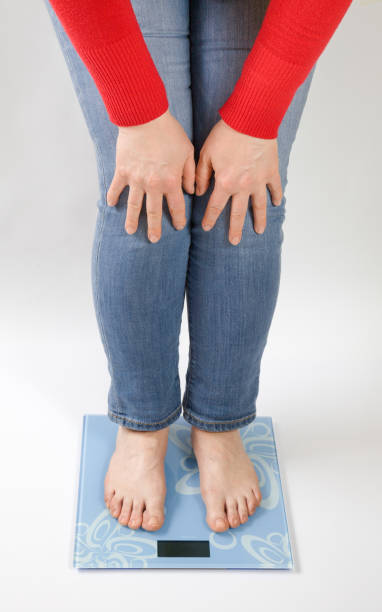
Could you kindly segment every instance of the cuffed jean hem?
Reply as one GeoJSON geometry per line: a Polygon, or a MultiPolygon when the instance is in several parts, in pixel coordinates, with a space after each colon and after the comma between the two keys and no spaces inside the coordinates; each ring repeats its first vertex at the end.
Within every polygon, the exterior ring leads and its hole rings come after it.
{"type": "Polygon", "coordinates": [[[108,416],[110,420],[118,424],[133,430],[142,431],[156,431],[165,428],[177,420],[181,414],[182,409],[181,405],[167,417],[163,420],[150,423],[147,423],[133,419],[128,418],[128,417],[121,414],[116,414],[110,408],[108,411],[108,416]]]}
{"type": "Polygon", "coordinates": [[[246,426],[255,420],[256,416],[256,411],[244,417],[238,419],[226,420],[213,420],[207,421],[195,416],[189,409],[183,408],[183,416],[184,420],[199,429],[211,432],[216,432],[231,431],[246,426]]]}

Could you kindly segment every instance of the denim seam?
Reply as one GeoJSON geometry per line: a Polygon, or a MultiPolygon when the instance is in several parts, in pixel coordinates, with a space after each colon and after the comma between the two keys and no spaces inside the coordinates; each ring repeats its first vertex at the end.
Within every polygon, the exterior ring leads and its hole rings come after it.
{"type": "Polygon", "coordinates": [[[183,412],[183,414],[187,416],[188,415],[193,419],[202,423],[206,425],[222,425],[231,424],[243,421],[251,418],[255,416],[256,416],[256,411],[244,417],[242,417],[238,419],[234,419],[222,421],[207,421],[199,418],[193,415],[192,411],[191,411],[184,407],[183,412]]]}
{"type": "MultiPolygon", "coordinates": [[[[100,330],[109,364],[111,376],[113,380],[113,369],[112,364],[111,355],[103,325],[102,318],[99,306],[99,264],[100,254],[102,243],[104,226],[105,222],[105,209],[101,209],[101,223],[99,231],[99,238],[95,266],[95,284],[96,288],[95,299],[95,304],[98,315],[100,330]]],[[[117,396],[116,394],[117,406],[120,413],[121,411],[121,407],[117,396]]]]}
{"type": "Polygon", "coordinates": [[[115,413],[111,410],[109,410],[109,414],[118,418],[120,418],[127,422],[133,423],[139,425],[149,426],[153,426],[160,425],[172,419],[179,411],[179,415],[180,414],[182,406],[180,405],[164,419],[160,421],[154,422],[147,422],[141,421],[127,417],[119,413],[115,413]]]}

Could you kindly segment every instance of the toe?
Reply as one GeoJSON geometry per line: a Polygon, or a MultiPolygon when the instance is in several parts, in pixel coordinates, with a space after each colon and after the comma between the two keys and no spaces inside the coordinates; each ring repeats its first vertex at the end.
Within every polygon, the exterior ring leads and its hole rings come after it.
{"type": "Polygon", "coordinates": [[[104,489],[104,500],[107,507],[109,508],[110,502],[115,492],[114,488],[105,484],[104,489]]]}
{"type": "Polygon", "coordinates": [[[119,515],[121,510],[123,498],[119,495],[115,493],[110,502],[109,508],[111,513],[113,517],[118,518],[119,515]]]}
{"type": "Polygon", "coordinates": [[[152,531],[160,529],[163,524],[164,520],[163,503],[161,502],[148,501],[146,503],[146,507],[143,513],[142,523],[142,527],[146,530],[152,531]]]}
{"type": "Polygon", "coordinates": [[[238,506],[238,510],[240,518],[241,524],[245,523],[248,519],[248,511],[246,499],[244,496],[240,496],[237,500],[238,506]]]}
{"type": "Polygon", "coordinates": [[[134,501],[132,510],[130,518],[128,522],[128,526],[132,529],[137,529],[141,526],[142,522],[142,515],[144,506],[143,501],[137,501],[134,501]]]}
{"type": "Polygon", "coordinates": [[[125,497],[123,501],[121,512],[119,516],[119,522],[124,525],[127,525],[129,521],[131,515],[132,507],[132,499],[128,497],[125,497]]]}
{"type": "Polygon", "coordinates": [[[113,493],[105,494],[104,498],[105,502],[105,505],[108,507],[106,508],[110,508],[110,503],[112,498],[114,494],[114,491],[113,493]]]}
{"type": "Polygon", "coordinates": [[[256,498],[254,493],[251,489],[251,491],[249,491],[246,497],[247,504],[248,510],[249,515],[252,515],[255,511],[258,504],[257,498],[256,498]]]}
{"type": "Polygon", "coordinates": [[[227,518],[230,526],[231,528],[238,527],[240,524],[240,519],[238,511],[238,508],[236,500],[232,498],[228,498],[226,501],[227,518]]]}
{"type": "Polygon", "coordinates": [[[227,530],[229,527],[227,516],[225,510],[225,502],[224,498],[208,497],[206,499],[207,513],[206,520],[210,528],[215,531],[220,532],[227,530]]]}
{"type": "Polygon", "coordinates": [[[257,503],[259,506],[262,500],[262,496],[261,491],[259,486],[258,485],[254,487],[253,488],[253,492],[257,500],[257,503]]]}

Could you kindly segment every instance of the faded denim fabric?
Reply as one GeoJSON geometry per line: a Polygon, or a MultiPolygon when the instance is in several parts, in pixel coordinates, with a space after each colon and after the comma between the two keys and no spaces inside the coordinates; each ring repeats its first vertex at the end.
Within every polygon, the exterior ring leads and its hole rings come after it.
{"type": "MultiPolygon", "coordinates": [[[[124,190],[116,207],[107,207],[106,194],[114,173],[117,127],[110,122],[102,100],[89,73],[72,45],[48,2],[46,2],[96,151],[100,192],[92,256],[92,281],[95,310],[111,378],[107,413],[112,421],[136,430],[157,430],[174,422],[182,412],[187,422],[207,431],[225,431],[243,427],[255,419],[261,361],[278,295],[285,209],[285,196],[280,207],[273,206],[268,192],[267,226],[264,234],[258,235],[253,231],[252,210],[249,204],[241,242],[235,247],[228,242],[229,203],[212,230],[206,233],[201,227],[201,220],[213,186],[213,179],[205,195],[198,197],[185,193],[187,225],[181,232],[173,229],[166,203],[164,207],[162,239],[154,245],[147,240],[145,202],[136,234],[128,235],[124,228],[128,187],[124,190]],[[182,400],[178,370],[179,334],[186,295],[190,340],[189,360],[185,393],[182,400]]],[[[132,4],[150,52],[166,87],[171,112],[182,125],[195,147],[197,161],[200,149],[210,130],[219,119],[218,110],[231,93],[261,25],[269,1],[238,0],[133,0],[132,4]]],[[[285,191],[289,157],[315,68],[298,89],[281,125],[278,138],[281,180],[285,191]]]]}

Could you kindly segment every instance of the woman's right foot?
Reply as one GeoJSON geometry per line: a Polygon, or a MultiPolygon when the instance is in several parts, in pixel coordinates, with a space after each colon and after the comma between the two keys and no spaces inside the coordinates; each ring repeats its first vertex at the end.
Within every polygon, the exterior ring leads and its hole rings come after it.
{"type": "Polygon", "coordinates": [[[168,440],[168,427],[157,431],[138,431],[119,426],[116,441],[115,450],[111,458],[104,483],[104,496],[105,502],[112,516],[118,519],[120,523],[134,529],[141,527],[150,531],[158,530],[164,523],[164,504],[166,493],[164,462],[168,440]]]}

